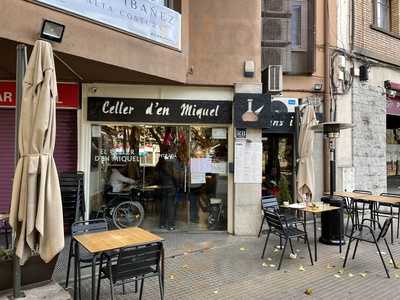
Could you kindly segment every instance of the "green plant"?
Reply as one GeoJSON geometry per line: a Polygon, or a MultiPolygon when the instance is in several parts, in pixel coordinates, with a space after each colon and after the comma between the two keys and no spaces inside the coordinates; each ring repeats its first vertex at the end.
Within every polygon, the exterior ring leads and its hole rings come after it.
{"type": "Polygon", "coordinates": [[[281,204],[286,201],[290,203],[292,202],[292,198],[290,194],[289,189],[288,182],[285,176],[281,175],[281,177],[278,184],[279,188],[278,200],[280,204],[281,204]]]}
{"type": "Polygon", "coordinates": [[[12,255],[13,255],[12,249],[0,248],[0,260],[7,261],[5,260],[10,260],[12,259],[12,255]]]}

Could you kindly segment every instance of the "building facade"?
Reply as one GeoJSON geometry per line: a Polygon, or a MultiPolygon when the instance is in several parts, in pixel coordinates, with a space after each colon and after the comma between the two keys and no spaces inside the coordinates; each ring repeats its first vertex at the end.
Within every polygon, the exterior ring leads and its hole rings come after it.
{"type": "MultiPolygon", "coordinates": [[[[72,147],[60,155],[63,159],[73,153],[68,163],[85,174],[85,196],[87,207],[86,217],[95,216],[106,200],[112,169],[118,169],[140,186],[144,195],[145,216],[144,225],[152,229],[158,226],[162,194],[157,189],[157,166],[161,157],[174,162],[178,179],[175,183],[176,225],[179,230],[221,230],[236,234],[256,234],[259,225],[261,182],[235,183],[233,171],[236,136],[232,120],[233,97],[237,93],[261,93],[261,1],[219,0],[190,1],[186,0],[154,1],[84,1],[69,3],[57,0],[6,0],[0,2],[0,79],[4,82],[15,82],[16,44],[26,44],[29,52],[40,32],[44,19],[65,25],[62,43],[53,43],[58,81],[72,83],[80,87],[77,106],[68,112],[75,119],[64,122],[63,134],[72,136],[72,141],[65,142],[57,137],[58,144],[65,143],[72,147]],[[212,203],[221,204],[221,223],[211,229],[207,224],[212,203]],[[251,66],[249,71],[244,72],[244,64],[251,66]]],[[[246,139],[259,144],[262,137],[261,129],[248,129],[246,139]]],[[[0,137],[9,145],[13,144],[13,130],[9,127],[0,137]]],[[[0,180],[6,182],[12,174],[12,164],[8,158],[8,173],[0,174],[0,180]]],[[[4,108],[0,113],[7,115],[10,123],[13,119],[11,111],[4,108]]],[[[1,198],[2,210],[7,210],[10,201],[1,198]]],[[[254,164],[261,165],[261,155],[253,158],[254,164]]],[[[69,168],[61,171],[74,171],[69,168]]]]}
{"type": "Polygon", "coordinates": [[[400,50],[399,19],[399,2],[386,0],[362,1],[341,1],[338,10],[338,17],[337,54],[333,62],[333,80],[336,84],[337,117],[339,121],[352,122],[355,126],[353,130],[340,139],[338,147],[338,179],[341,190],[363,189],[377,193],[386,192],[399,193],[399,132],[400,122],[398,88],[400,77],[400,62],[396,53],[400,50]]]}
{"type": "MultiPolygon", "coordinates": [[[[265,183],[266,188],[271,186],[269,177],[275,179],[274,170],[278,169],[289,183],[292,198],[297,198],[296,185],[296,172],[297,144],[295,127],[299,125],[299,120],[295,120],[295,106],[300,104],[313,105],[320,121],[325,120],[324,111],[326,98],[330,98],[326,78],[326,50],[325,45],[334,46],[336,42],[336,1],[292,0],[263,0],[262,15],[263,28],[262,49],[262,79],[264,92],[272,95],[272,108],[277,126],[273,126],[269,129],[264,131],[265,183]],[[281,88],[276,90],[273,84],[271,69],[276,65],[282,66],[283,78],[281,88]],[[292,120],[291,126],[286,126],[286,119],[292,120]],[[327,33],[324,29],[328,26],[327,33]]],[[[329,181],[324,166],[324,157],[323,138],[321,134],[316,134],[313,154],[315,174],[315,190],[313,194],[313,200],[318,202],[324,191],[324,178],[329,181]]]]}

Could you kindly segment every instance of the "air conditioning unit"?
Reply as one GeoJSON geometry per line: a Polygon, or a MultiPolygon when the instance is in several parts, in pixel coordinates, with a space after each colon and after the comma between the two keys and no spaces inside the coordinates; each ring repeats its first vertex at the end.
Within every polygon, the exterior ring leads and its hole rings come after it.
{"type": "Polygon", "coordinates": [[[274,113],[294,113],[295,111],[295,107],[299,105],[298,104],[299,102],[297,98],[295,98],[275,97],[271,99],[271,111],[274,113]]]}
{"type": "Polygon", "coordinates": [[[271,92],[281,92],[283,89],[283,82],[282,69],[282,65],[269,65],[268,68],[268,91],[271,92]]]}

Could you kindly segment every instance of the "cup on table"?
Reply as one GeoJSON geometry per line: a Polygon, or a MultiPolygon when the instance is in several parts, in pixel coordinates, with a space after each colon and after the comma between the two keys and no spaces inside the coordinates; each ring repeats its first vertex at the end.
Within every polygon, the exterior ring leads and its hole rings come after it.
{"type": "Polygon", "coordinates": [[[284,201],[283,204],[285,206],[289,206],[289,202],[288,201],[284,201]]]}

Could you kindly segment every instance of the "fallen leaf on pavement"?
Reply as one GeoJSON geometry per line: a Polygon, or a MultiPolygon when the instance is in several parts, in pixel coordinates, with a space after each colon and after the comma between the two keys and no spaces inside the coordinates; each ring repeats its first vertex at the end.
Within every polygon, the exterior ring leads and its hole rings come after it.
{"type": "Polygon", "coordinates": [[[338,278],[342,278],[341,277],[339,274],[335,274],[334,277],[338,278]]]}
{"type": "Polygon", "coordinates": [[[359,274],[361,277],[366,278],[367,277],[367,273],[359,273],[359,274]]]}
{"type": "Polygon", "coordinates": [[[185,264],[181,267],[184,268],[188,268],[188,266],[189,265],[185,264]]]}
{"type": "MultiPolygon", "coordinates": [[[[382,251],[381,252],[382,255],[386,255],[386,252],[382,251]]],[[[380,252],[376,251],[377,254],[380,254],[378,253],[380,252]]]]}
{"type": "Polygon", "coordinates": [[[268,257],[267,259],[268,261],[272,261],[272,258],[268,257]]]}
{"type": "Polygon", "coordinates": [[[349,273],[348,275],[349,277],[353,277],[355,276],[351,273],[349,273]]]}
{"type": "Polygon", "coordinates": [[[345,270],[342,269],[338,270],[339,275],[340,274],[343,274],[345,272],[343,271],[345,270]]]}
{"type": "Polygon", "coordinates": [[[273,264],[268,265],[272,268],[277,267],[275,266],[277,265],[273,264]]]}
{"type": "Polygon", "coordinates": [[[216,290],[215,289],[214,294],[218,294],[218,290],[216,290]]]}
{"type": "Polygon", "coordinates": [[[400,275],[399,274],[395,274],[395,278],[400,278],[400,275]]]}
{"type": "Polygon", "coordinates": [[[262,265],[263,267],[267,267],[269,265],[267,263],[263,262],[262,265]]]}
{"type": "Polygon", "coordinates": [[[296,249],[296,252],[300,252],[300,249],[296,249]]]}
{"type": "Polygon", "coordinates": [[[169,277],[172,281],[175,277],[174,275],[170,275],[169,277]]]}
{"type": "Polygon", "coordinates": [[[279,252],[279,249],[276,248],[272,251],[275,252],[279,252]]]}
{"type": "Polygon", "coordinates": [[[393,260],[391,259],[390,258],[389,264],[393,264],[393,260]]]}
{"type": "Polygon", "coordinates": [[[296,259],[297,258],[297,254],[293,253],[290,253],[289,257],[292,259],[296,259]]]}
{"type": "Polygon", "coordinates": [[[335,266],[328,264],[327,264],[326,268],[329,269],[333,269],[335,266]]]}
{"type": "Polygon", "coordinates": [[[311,296],[313,293],[313,289],[311,288],[307,288],[304,293],[305,294],[311,296]]]}
{"type": "Polygon", "coordinates": [[[299,267],[299,271],[305,271],[305,269],[302,265],[299,267]]]}
{"type": "Polygon", "coordinates": [[[240,250],[241,251],[243,251],[248,250],[244,247],[241,247],[240,250]]]}

